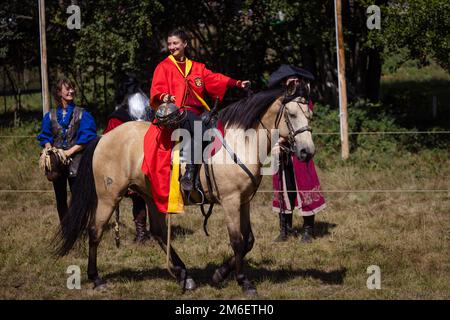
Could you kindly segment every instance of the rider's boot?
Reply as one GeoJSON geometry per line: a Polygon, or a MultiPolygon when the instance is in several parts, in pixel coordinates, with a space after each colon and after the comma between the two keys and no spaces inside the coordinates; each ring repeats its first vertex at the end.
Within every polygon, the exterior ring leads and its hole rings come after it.
{"type": "Polygon", "coordinates": [[[186,191],[191,191],[195,189],[195,178],[197,169],[197,165],[193,164],[187,164],[186,167],[186,171],[182,178],[180,180],[181,188],[186,191]]]}

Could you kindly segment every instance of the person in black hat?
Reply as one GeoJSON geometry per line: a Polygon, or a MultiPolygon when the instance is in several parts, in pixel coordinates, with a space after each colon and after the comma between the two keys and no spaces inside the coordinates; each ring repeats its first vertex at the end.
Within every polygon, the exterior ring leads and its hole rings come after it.
{"type": "Polygon", "coordinates": [[[292,79],[304,79],[308,81],[314,81],[314,76],[308,71],[304,69],[295,66],[289,65],[285,65],[283,64],[274,72],[270,75],[268,85],[269,88],[273,88],[277,86],[287,84],[285,80],[292,79]]]}
{"type": "MultiPolygon", "coordinates": [[[[297,208],[299,213],[303,218],[303,226],[301,236],[301,243],[310,243],[314,237],[314,225],[315,215],[326,207],[325,199],[320,192],[320,184],[312,159],[307,162],[302,162],[293,155],[289,154],[287,143],[284,139],[280,139],[273,150],[273,154],[278,153],[280,161],[280,168],[283,162],[283,170],[278,172],[273,177],[274,194],[272,207],[274,211],[279,213],[280,233],[275,242],[287,241],[289,235],[293,234],[292,221],[292,215],[295,208],[297,208]]],[[[282,65],[275,72],[270,75],[268,86],[272,88],[279,86],[287,86],[292,82],[303,82],[303,85],[298,86],[298,96],[307,97],[307,103],[310,109],[314,107],[309,95],[309,81],[313,81],[314,77],[309,71],[290,65],[282,65]]]]}

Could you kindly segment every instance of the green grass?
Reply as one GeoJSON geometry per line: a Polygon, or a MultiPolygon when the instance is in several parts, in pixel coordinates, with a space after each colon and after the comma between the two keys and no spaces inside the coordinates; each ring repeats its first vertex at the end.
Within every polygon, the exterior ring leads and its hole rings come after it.
{"type": "MultiPolygon", "coordinates": [[[[351,155],[348,161],[340,161],[339,136],[314,135],[317,152],[315,159],[328,206],[317,218],[317,239],[310,245],[301,245],[295,237],[282,244],[272,243],[278,232],[278,218],[271,210],[271,181],[266,177],[251,205],[253,230],[256,238],[254,249],[247,255],[246,272],[258,287],[260,299],[450,299],[450,157],[448,135],[431,135],[351,136],[351,155]],[[381,290],[370,290],[366,288],[367,268],[370,264],[381,267],[381,290]],[[352,190],[391,190],[387,192],[335,192],[352,190]],[[411,192],[415,190],[448,190],[431,192],[411,192]]],[[[154,241],[142,246],[133,243],[134,233],[130,201],[126,198],[121,204],[121,249],[115,248],[113,230],[107,230],[99,249],[99,270],[108,282],[109,288],[106,292],[95,292],[86,277],[87,261],[87,243],[81,243],[66,257],[56,260],[52,255],[52,241],[58,222],[52,186],[38,170],[39,147],[35,138],[0,138],[0,190],[25,189],[51,191],[39,193],[0,193],[0,299],[240,299],[245,297],[232,277],[221,289],[211,286],[210,279],[214,270],[231,252],[222,209],[217,206],[209,222],[210,237],[205,236],[202,229],[203,220],[198,208],[188,207],[187,213],[173,217],[173,244],[198,284],[198,290],[182,295],[180,289],[165,268],[165,255],[154,241]],[[82,290],[68,290],[66,269],[71,265],[79,265],[82,272],[82,290]]],[[[447,96],[450,76],[434,65],[420,70],[406,64],[394,74],[385,76],[382,83],[383,103],[379,106],[362,104],[349,107],[350,131],[400,131],[422,129],[448,129],[450,116],[447,96]],[[438,120],[430,117],[430,98],[433,94],[438,96],[438,120]]],[[[15,128],[11,127],[11,112],[1,119],[0,135],[36,136],[40,127],[40,94],[23,99],[27,112],[21,115],[22,124],[15,128]]],[[[326,106],[316,106],[313,132],[339,132],[337,110],[326,106]]],[[[294,216],[294,227],[298,230],[302,222],[300,217],[294,216]]]]}
{"type": "MultiPolygon", "coordinates": [[[[21,95],[21,100],[22,108],[26,111],[37,111],[42,110],[42,100],[41,93],[35,93],[31,94],[27,94],[21,95]]],[[[6,112],[10,112],[14,110],[16,106],[16,102],[15,97],[11,95],[12,96],[6,96],[6,112]]],[[[5,111],[5,96],[0,96],[0,110],[3,114],[5,111]]]]}

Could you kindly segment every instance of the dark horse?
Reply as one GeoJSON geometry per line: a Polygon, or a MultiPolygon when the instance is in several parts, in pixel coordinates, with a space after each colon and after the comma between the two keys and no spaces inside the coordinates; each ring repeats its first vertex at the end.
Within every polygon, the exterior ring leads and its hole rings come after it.
{"type": "MultiPolygon", "coordinates": [[[[304,98],[295,93],[300,91],[295,87],[284,90],[276,89],[264,91],[237,102],[222,110],[219,116],[225,127],[225,139],[229,145],[238,146],[233,150],[256,179],[252,179],[240,166],[233,162],[229,153],[223,147],[208,161],[214,186],[213,191],[206,192],[206,196],[222,206],[225,213],[225,220],[234,255],[225,261],[215,272],[212,278],[213,283],[217,284],[224,280],[231,271],[235,271],[237,282],[248,295],[255,295],[257,290],[244,274],[243,263],[245,255],[253,248],[254,240],[250,220],[250,201],[259,186],[253,182],[262,180],[261,170],[265,159],[259,159],[255,162],[247,161],[252,156],[260,154],[262,144],[266,155],[270,153],[271,143],[260,144],[260,139],[270,137],[270,129],[279,129],[279,136],[290,140],[295,147],[295,152],[300,159],[306,160],[314,154],[314,146],[309,125],[311,114],[304,98]],[[246,129],[260,129],[263,133],[255,139],[249,139],[244,135],[246,129]]],[[[88,233],[89,243],[88,278],[94,282],[95,287],[104,287],[105,283],[99,276],[97,266],[97,249],[105,227],[128,188],[136,191],[145,199],[151,212],[151,232],[162,248],[166,251],[167,227],[165,214],[158,212],[153,202],[149,181],[141,171],[144,136],[150,124],[146,122],[128,122],[87,146],[80,164],[77,181],[74,187],[74,193],[68,215],[63,221],[59,234],[60,240],[57,252],[61,255],[67,254],[81,235],[88,233]]],[[[188,275],[185,265],[173,248],[169,248],[173,272],[184,289],[195,289],[195,283],[188,275]]],[[[201,183],[206,186],[205,173],[203,167],[200,173],[201,183]]]]}

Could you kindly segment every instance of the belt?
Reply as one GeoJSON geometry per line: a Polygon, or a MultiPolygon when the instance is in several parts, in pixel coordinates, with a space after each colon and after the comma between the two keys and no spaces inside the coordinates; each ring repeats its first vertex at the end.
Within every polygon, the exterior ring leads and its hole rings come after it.
{"type": "Polygon", "coordinates": [[[181,108],[188,109],[192,109],[202,112],[206,111],[204,110],[206,109],[202,106],[182,106],[181,108]]]}

